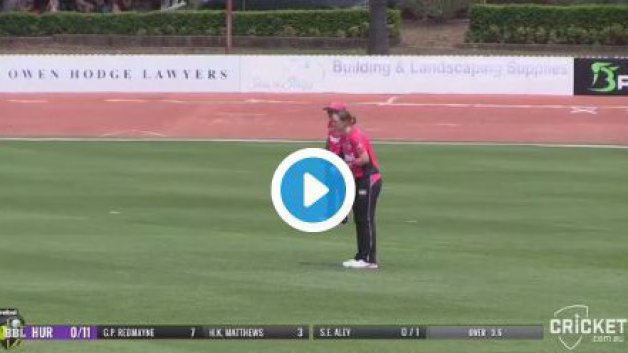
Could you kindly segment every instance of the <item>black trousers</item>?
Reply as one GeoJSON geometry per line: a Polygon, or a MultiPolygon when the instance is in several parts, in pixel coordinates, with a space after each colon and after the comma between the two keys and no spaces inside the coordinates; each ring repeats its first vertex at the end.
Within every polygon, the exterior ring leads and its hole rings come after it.
{"type": "Polygon", "coordinates": [[[370,177],[365,177],[356,180],[356,193],[353,207],[354,219],[356,227],[358,251],[355,256],[355,260],[363,260],[370,263],[377,263],[376,250],[376,235],[375,214],[378,197],[381,191],[382,181],[381,179],[371,185],[370,177]]]}

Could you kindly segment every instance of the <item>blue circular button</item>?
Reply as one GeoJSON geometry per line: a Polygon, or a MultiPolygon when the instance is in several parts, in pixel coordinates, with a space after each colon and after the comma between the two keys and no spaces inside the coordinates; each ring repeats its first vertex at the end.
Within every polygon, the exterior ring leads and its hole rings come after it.
{"type": "Polygon", "coordinates": [[[347,216],[352,206],[355,193],[355,184],[350,170],[345,162],[334,154],[324,149],[308,148],[294,152],[283,160],[275,172],[271,186],[271,194],[273,203],[278,214],[284,221],[296,229],[307,232],[321,232],[333,228],[347,216]]]}

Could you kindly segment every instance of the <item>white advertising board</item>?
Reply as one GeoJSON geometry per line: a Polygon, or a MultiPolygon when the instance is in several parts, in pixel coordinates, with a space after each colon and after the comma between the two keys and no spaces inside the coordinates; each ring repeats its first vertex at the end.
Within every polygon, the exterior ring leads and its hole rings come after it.
{"type": "Polygon", "coordinates": [[[247,56],[242,58],[242,92],[294,92],[381,93],[508,94],[573,95],[573,58],[557,57],[481,57],[459,56],[311,56],[247,56]]]}
{"type": "Polygon", "coordinates": [[[573,57],[514,57],[448,56],[254,56],[197,55],[1,55],[0,60],[0,92],[199,92],[320,93],[393,94],[416,93],[439,94],[519,94],[542,95],[573,95],[573,57]]]}
{"type": "Polygon", "coordinates": [[[36,56],[5,55],[0,57],[0,92],[237,92],[239,88],[239,62],[238,57],[197,55],[47,55],[36,56]]]}

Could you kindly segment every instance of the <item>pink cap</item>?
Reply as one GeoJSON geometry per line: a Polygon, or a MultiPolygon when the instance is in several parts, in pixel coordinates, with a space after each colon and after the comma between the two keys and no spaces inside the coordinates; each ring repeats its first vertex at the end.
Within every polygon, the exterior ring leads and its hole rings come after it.
{"type": "Polygon", "coordinates": [[[341,102],[333,102],[323,108],[325,109],[323,110],[332,111],[342,111],[347,110],[347,106],[345,103],[341,102]]]}

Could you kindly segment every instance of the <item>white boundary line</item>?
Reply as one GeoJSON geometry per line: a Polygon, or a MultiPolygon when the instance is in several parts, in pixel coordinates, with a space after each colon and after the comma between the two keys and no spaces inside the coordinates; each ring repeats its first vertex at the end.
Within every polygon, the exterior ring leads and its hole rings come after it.
{"type": "Polygon", "coordinates": [[[44,99],[8,99],[5,101],[12,103],[31,104],[43,104],[48,103],[48,100],[44,99]]]}
{"type": "Polygon", "coordinates": [[[110,99],[104,99],[104,102],[111,103],[145,103],[149,101],[145,99],[134,99],[112,98],[110,99]]]}
{"type": "MultiPolygon", "coordinates": [[[[232,139],[210,138],[153,138],[99,137],[0,137],[0,142],[219,142],[243,143],[294,144],[323,143],[323,140],[274,139],[232,139]]],[[[628,145],[604,144],[585,144],[519,143],[493,142],[461,142],[417,141],[395,140],[374,140],[374,143],[380,145],[404,145],[447,146],[474,146],[497,147],[533,147],[556,148],[588,148],[611,149],[628,149],[628,145]]]]}
{"type": "MultiPolygon", "coordinates": [[[[408,107],[461,108],[494,109],[565,109],[574,112],[590,110],[623,110],[628,112],[628,105],[562,104],[518,104],[496,103],[446,102],[430,102],[428,97],[426,101],[402,102],[397,101],[404,96],[391,96],[385,100],[375,101],[349,102],[350,105],[357,106],[371,106],[369,105],[392,107],[408,107]]],[[[210,104],[225,105],[237,105],[242,104],[249,105],[266,104],[273,105],[277,104],[290,105],[306,105],[315,103],[305,100],[279,100],[254,98],[217,100],[205,99],[164,99],[147,97],[145,98],[117,98],[114,97],[98,99],[106,103],[164,103],[194,105],[210,104]]],[[[31,104],[54,103],[46,99],[4,99],[0,98],[0,101],[5,101],[15,103],[31,104]]]]}

